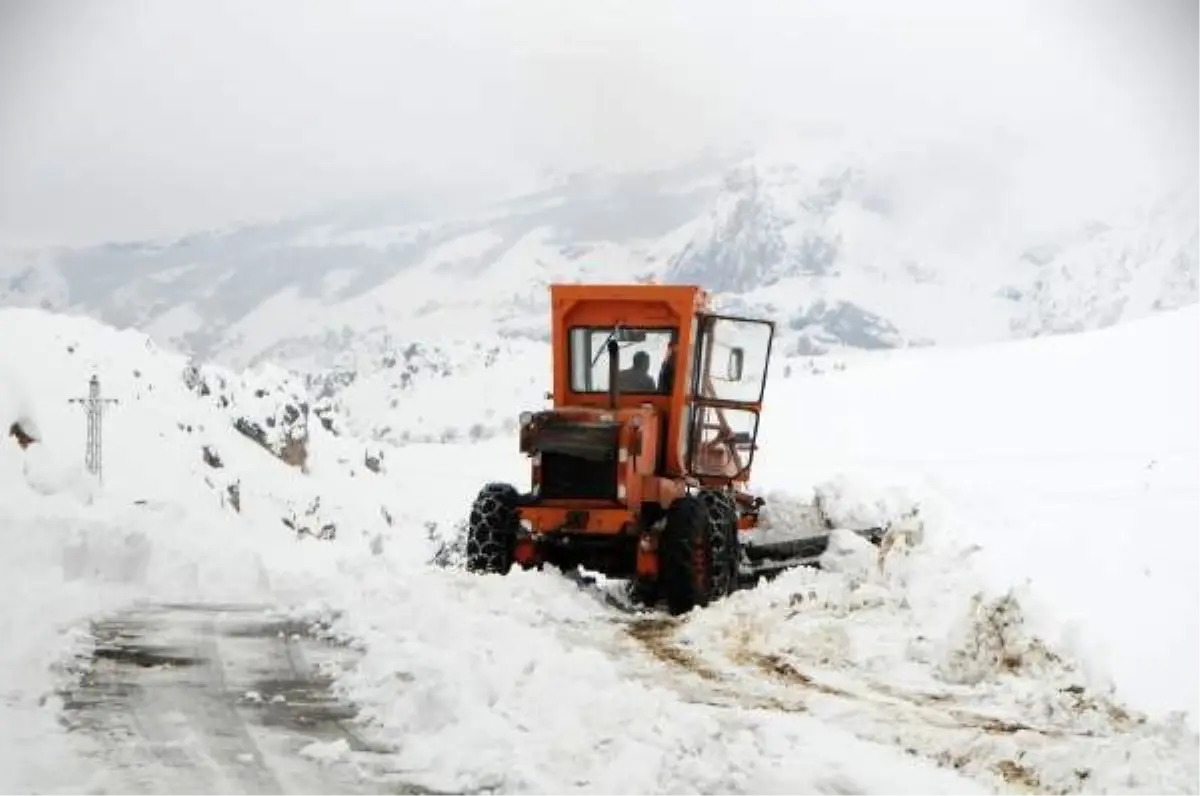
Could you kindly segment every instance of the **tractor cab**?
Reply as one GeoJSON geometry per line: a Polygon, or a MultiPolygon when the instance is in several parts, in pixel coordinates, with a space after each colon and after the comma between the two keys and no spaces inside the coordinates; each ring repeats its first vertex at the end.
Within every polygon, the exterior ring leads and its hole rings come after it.
{"type": "Polygon", "coordinates": [[[709,313],[706,293],[701,287],[669,285],[550,286],[555,375],[553,396],[555,409],[588,408],[618,411],[652,407],[658,428],[656,474],[665,477],[693,476],[703,483],[747,481],[752,460],[773,337],[772,322],[709,313]]]}

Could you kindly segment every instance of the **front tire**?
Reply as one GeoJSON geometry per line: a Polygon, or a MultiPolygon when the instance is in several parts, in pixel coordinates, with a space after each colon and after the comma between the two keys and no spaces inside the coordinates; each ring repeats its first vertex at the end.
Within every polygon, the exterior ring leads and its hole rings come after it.
{"type": "Polygon", "coordinates": [[[513,563],[519,521],[516,509],[518,493],[514,486],[501,483],[489,483],[482,488],[472,507],[468,525],[466,559],[466,567],[469,572],[496,574],[507,574],[513,563]]]}

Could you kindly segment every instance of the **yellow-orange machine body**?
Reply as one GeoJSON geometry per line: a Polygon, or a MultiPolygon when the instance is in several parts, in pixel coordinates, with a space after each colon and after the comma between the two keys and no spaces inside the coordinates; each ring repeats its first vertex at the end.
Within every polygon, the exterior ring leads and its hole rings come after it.
{"type": "Polygon", "coordinates": [[[745,491],[755,450],[774,329],[771,321],[712,313],[704,288],[688,285],[628,284],[598,285],[552,284],[550,294],[553,389],[550,408],[520,415],[520,448],[530,459],[529,489],[522,491],[505,482],[485,485],[473,507],[468,528],[467,567],[476,572],[507,572],[511,565],[579,567],[633,581],[642,600],[665,599],[673,614],[706,604],[737,587],[740,532],[754,527],[762,501],[745,491]]]}

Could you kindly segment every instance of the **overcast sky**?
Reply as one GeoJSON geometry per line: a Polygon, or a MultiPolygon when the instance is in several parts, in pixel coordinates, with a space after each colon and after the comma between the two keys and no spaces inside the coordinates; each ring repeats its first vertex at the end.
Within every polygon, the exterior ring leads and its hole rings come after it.
{"type": "Polygon", "coordinates": [[[0,243],[66,243],[181,233],[207,226],[301,211],[333,201],[432,186],[466,195],[518,186],[544,171],[604,166],[628,168],[678,159],[701,147],[778,136],[801,126],[884,132],[920,129],[968,138],[977,130],[998,129],[1071,162],[1076,173],[1112,171],[1109,189],[1123,191],[1131,179],[1197,168],[1197,24],[1195,0],[989,0],[815,1],[601,0],[378,0],[0,0],[0,243]]]}

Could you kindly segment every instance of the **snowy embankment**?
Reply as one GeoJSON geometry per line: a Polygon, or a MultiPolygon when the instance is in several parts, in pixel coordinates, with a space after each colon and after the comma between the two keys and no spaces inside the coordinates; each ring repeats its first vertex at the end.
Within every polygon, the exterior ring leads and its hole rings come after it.
{"type": "MultiPolygon", "coordinates": [[[[1193,308],[1106,332],[970,350],[942,350],[858,363],[843,373],[772,381],[755,472],[759,488],[785,496],[820,487],[840,512],[896,512],[918,501],[926,525],[910,552],[896,547],[880,568],[873,552],[841,540],[829,572],[795,572],[678,622],[618,610],[602,589],[583,589],[551,572],[485,578],[429,565],[428,527],[462,519],[479,484],[499,478],[523,483],[527,472],[513,440],[501,436],[473,444],[407,445],[366,466],[378,450],[312,422],[296,430],[289,407],[302,403],[284,374],[186,373],[186,361],[148,348],[143,337],[44,313],[0,310],[0,337],[26,341],[25,355],[7,347],[0,356],[6,416],[28,416],[41,439],[25,452],[0,438],[0,522],[5,532],[5,582],[17,584],[23,600],[6,602],[3,629],[24,643],[4,664],[4,789],[80,789],[85,776],[55,763],[82,742],[55,731],[52,663],[84,639],[80,623],[97,612],[134,600],[265,601],[329,621],[362,655],[336,675],[336,689],[361,707],[361,732],[392,749],[393,767],[418,786],[453,791],[979,792],[1028,789],[1070,792],[1196,792],[1195,749],[1197,445],[1197,311],[1193,308]],[[91,486],[81,472],[84,419],[65,399],[82,393],[93,368],[121,404],[106,419],[105,485],[91,486]],[[282,453],[296,436],[306,439],[304,463],[282,453]],[[336,523],[335,539],[317,541],[294,526],[316,532],[336,523]],[[1193,710],[1188,727],[1166,714],[1193,710]],[[240,512],[228,504],[237,483],[240,512]]],[[[314,748],[329,765],[356,766],[359,752],[314,748]]],[[[445,424],[471,425],[459,401],[445,406],[445,424]]]]}
{"type": "Polygon", "coordinates": [[[1196,568],[1200,550],[1200,308],[1194,306],[1104,331],[972,349],[927,351],[895,364],[883,363],[829,376],[778,384],[762,426],[764,446],[755,471],[762,487],[795,490],[838,473],[858,484],[872,483],[931,497],[947,539],[964,548],[979,545],[978,570],[996,590],[1024,584],[1043,631],[1073,645],[1097,672],[1107,669],[1129,699],[1152,711],[1187,710],[1194,725],[1200,693],[1195,675],[1200,654],[1200,587],[1196,568]]]}
{"type": "MultiPolygon", "coordinates": [[[[9,643],[0,665],[0,790],[85,789],[86,770],[63,764],[68,740],[57,723],[57,686],[90,646],[87,621],[138,601],[296,602],[307,598],[321,572],[328,578],[343,560],[366,555],[396,525],[416,522],[388,502],[382,476],[365,468],[363,447],[328,435],[319,423],[293,422],[295,397],[276,373],[251,374],[245,379],[224,373],[224,386],[202,394],[184,358],[160,351],[141,334],[113,330],[86,319],[8,308],[0,314],[0,462],[0,532],[4,549],[0,572],[5,588],[0,630],[9,643]],[[104,485],[97,485],[84,470],[86,423],[83,408],[68,401],[86,395],[90,376],[98,374],[104,396],[120,400],[106,411],[103,428],[104,485]],[[313,540],[334,518],[338,545],[313,540]],[[14,424],[36,440],[23,451],[11,434],[14,424]],[[307,456],[302,469],[295,455],[299,439],[307,456]]],[[[205,368],[205,378],[219,386],[221,373],[205,368]]]]}

